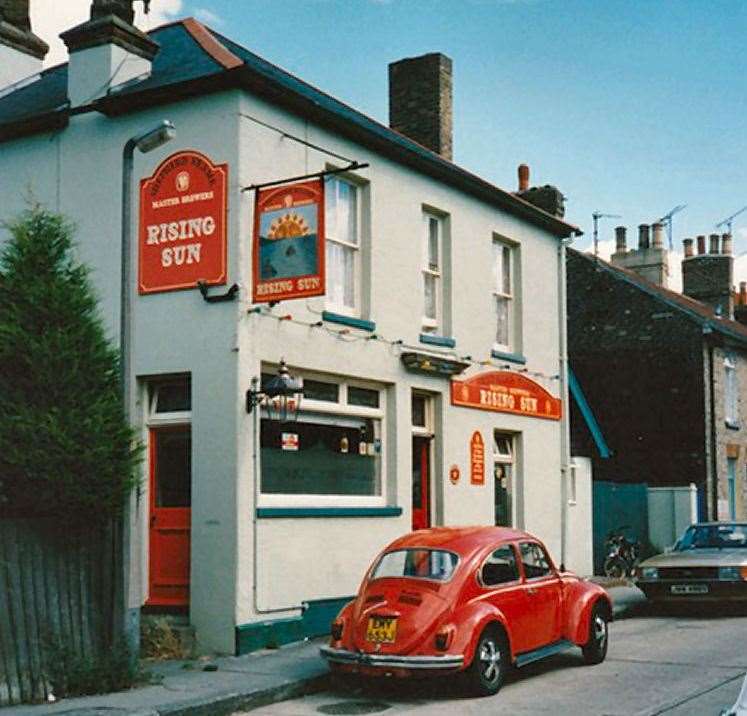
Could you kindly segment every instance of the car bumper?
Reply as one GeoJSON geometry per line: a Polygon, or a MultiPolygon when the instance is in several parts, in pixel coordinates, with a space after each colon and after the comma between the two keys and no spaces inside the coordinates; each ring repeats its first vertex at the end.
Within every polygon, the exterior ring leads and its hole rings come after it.
{"type": "Polygon", "coordinates": [[[693,581],[679,580],[664,580],[650,581],[638,580],[635,585],[643,591],[646,597],[654,601],[680,602],[701,601],[724,601],[747,602],[747,582],[708,581],[704,580],[693,581]],[[677,593],[672,591],[672,587],[685,587],[691,591],[677,593]],[[704,587],[708,591],[703,591],[704,587]]]}
{"type": "Polygon", "coordinates": [[[332,663],[371,667],[383,669],[430,670],[457,670],[463,667],[464,661],[463,655],[426,656],[404,656],[389,654],[374,654],[344,650],[322,645],[320,649],[321,655],[332,663]]]}

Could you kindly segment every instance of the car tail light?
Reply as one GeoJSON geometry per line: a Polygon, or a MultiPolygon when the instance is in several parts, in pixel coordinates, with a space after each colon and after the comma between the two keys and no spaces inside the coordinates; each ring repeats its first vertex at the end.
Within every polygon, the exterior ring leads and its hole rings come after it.
{"type": "Polygon", "coordinates": [[[747,581],[747,566],[741,566],[740,571],[741,579],[747,581]]]}
{"type": "Polygon", "coordinates": [[[341,639],[343,631],[343,621],[334,621],[331,625],[331,636],[333,640],[337,641],[341,639]]]}
{"type": "Polygon", "coordinates": [[[450,645],[454,631],[453,628],[447,627],[443,627],[435,634],[435,648],[440,651],[445,651],[450,645]]]}

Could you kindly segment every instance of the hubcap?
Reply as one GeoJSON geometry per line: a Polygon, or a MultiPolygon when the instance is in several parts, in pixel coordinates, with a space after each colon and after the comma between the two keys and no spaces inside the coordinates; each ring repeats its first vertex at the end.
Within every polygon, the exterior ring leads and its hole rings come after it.
{"type": "Polygon", "coordinates": [[[603,651],[606,645],[607,637],[607,622],[600,616],[596,616],[594,620],[594,638],[598,645],[600,651],[603,651]]]}
{"type": "Polygon", "coordinates": [[[501,657],[495,643],[491,640],[486,640],[481,645],[479,657],[483,667],[483,676],[488,681],[493,681],[498,678],[501,657]]]}

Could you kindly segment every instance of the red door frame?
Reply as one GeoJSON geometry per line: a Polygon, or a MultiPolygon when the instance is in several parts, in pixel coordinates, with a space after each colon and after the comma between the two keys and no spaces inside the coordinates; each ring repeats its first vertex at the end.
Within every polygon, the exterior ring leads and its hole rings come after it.
{"type": "Polygon", "coordinates": [[[151,427],[149,431],[149,485],[150,489],[149,510],[149,588],[146,606],[171,607],[186,607],[189,603],[190,547],[191,507],[156,507],[157,443],[159,434],[180,432],[191,433],[191,424],[182,424],[173,426],[151,427]]]}
{"type": "MultiPolygon", "coordinates": [[[[420,449],[420,505],[416,506],[413,502],[412,509],[412,529],[414,530],[427,528],[431,526],[430,514],[430,454],[431,438],[423,436],[414,435],[412,439],[412,447],[413,451],[420,449]]],[[[415,474],[411,478],[415,480],[415,474]]]]}

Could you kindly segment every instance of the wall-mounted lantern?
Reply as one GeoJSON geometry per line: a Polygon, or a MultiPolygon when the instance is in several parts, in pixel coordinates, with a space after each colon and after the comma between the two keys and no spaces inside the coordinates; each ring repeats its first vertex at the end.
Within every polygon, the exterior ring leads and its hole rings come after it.
{"type": "Polygon", "coordinates": [[[291,376],[284,359],[281,359],[277,374],[264,384],[260,386],[258,377],[252,378],[252,387],[246,392],[246,407],[247,413],[251,413],[256,406],[260,405],[267,410],[269,419],[281,422],[288,422],[297,420],[300,405],[303,394],[303,379],[291,376]]]}

